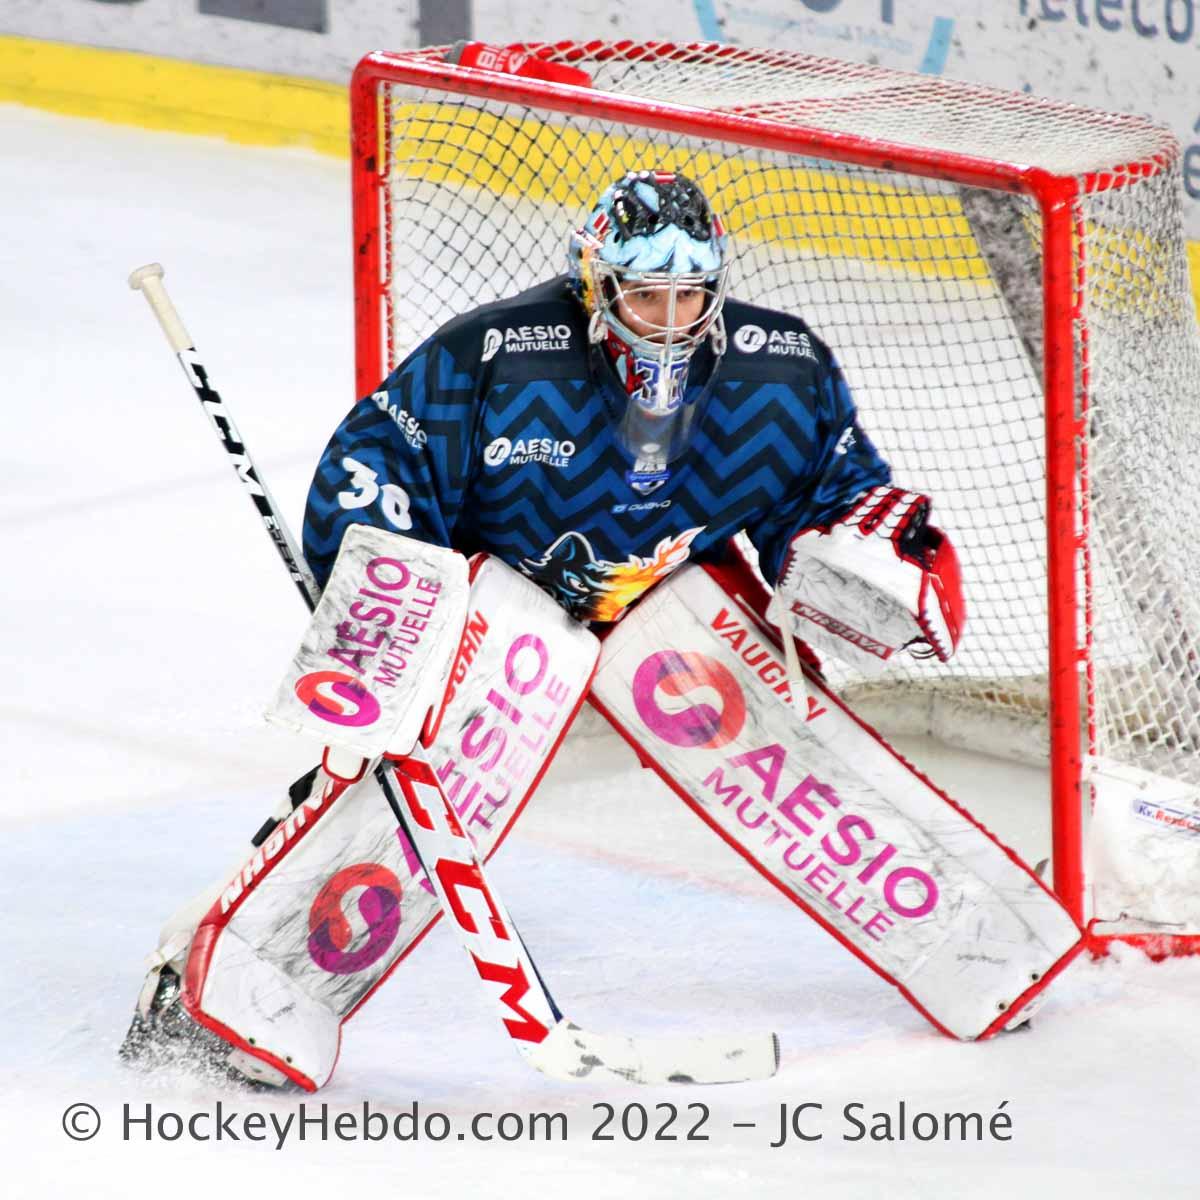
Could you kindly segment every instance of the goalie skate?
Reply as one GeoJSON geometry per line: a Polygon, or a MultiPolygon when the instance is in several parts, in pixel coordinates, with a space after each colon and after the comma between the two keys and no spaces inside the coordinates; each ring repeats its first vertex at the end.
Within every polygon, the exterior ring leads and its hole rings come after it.
{"type": "MultiPolygon", "coordinates": [[[[195,927],[221,890],[219,882],[185,904],[165,923],[158,948],[146,959],[149,969],[140,992],[132,1021],[117,1053],[122,1063],[143,1073],[173,1068],[212,1082],[232,1082],[256,1088],[264,1086],[292,1088],[291,1081],[270,1065],[256,1060],[194,1020],[181,1002],[182,978],[195,927]]],[[[275,826],[310,797],[321,770],[315,767],[290,785],[285,801],[251,841],[251,853],[275,826]]]]}
{"type": "Polygon", "coordinates": [[[165,966],[150,977],[156,984],[147,1004],[140,1003],[118,1052],[120,1060],[133,1069],[145,1072],[176,1068],[192,1076],[212,1082],[240,1084],[254,1090],[269,1088],[275,1089],[298,1090],[282,1073],[251,1057],[196,1022],[186,1011],[180,1000],[181,980],[175,968],[165,966]]]}

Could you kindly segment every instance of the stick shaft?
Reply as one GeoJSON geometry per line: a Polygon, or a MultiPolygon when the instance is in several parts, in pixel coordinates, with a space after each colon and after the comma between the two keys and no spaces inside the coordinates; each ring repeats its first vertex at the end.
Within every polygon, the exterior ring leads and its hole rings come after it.
{"type": "Polygon", "coordinates": [[[318,586],[274,499],[259,474],[238,429],[219,394],[211,385],[207,371],[200,361],[193,343],[162,282],[163,270],[159,264],[150,264],[133,272],[129,281],[131,287],[142,292],[156,317],[203,409],[219,438],[244,489],[253,502],[261,520],[310,612],[314,609],[320,593],[318,586]]]}

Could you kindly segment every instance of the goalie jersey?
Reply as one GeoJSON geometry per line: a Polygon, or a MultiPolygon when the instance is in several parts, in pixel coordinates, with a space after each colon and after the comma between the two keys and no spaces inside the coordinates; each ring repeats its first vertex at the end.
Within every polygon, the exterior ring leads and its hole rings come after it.
{"type": "Polygon", "coordinates": [[[486,550],[532,578],[578,620],[614,621],[645,591],[688,560],[719,558],[729,537],[744,529],[759,552],[763,574],[773,584],[792,534],[837,520],[865,489],[890,482],[890,471],[862,430],[841,372],[827,347],[796,317],[728,299],[723,308],[729,347],[718,363],[708,340],[693,354],[685,401],[696,406],[688,445],[664,479],[649,487],[631,473],[632,459],[616,436],[615,421],[626,405],[623,387],[601,348],[588,344],[585,313],[565,276],[455,318],[418,347],[373,394],[360,401],[336,429],[319,463],[308,497],[303,551],[323,587],[346,529],[353,522],[374,524],[469,554],[486,550]]]}

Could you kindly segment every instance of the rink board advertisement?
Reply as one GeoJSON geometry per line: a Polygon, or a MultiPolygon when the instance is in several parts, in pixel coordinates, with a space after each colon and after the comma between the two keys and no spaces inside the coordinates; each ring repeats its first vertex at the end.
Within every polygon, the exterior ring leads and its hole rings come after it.
{"type": "MultiPolygon", "coordinates": [[[[497,0],[406,0],[385,6],[347,0],[129,0],[8,0],[0,17],[0,33],[179,58],[181,46],[197,62],[345,84],[358,58],[371,49],[395,49],[472,38],[498,43],[528,40],[615,38],[714,41],[792,50],[1025,91],[1103,109],[1141,114],[1171,128],[1184,147],[1185,219],[1190,238],[1200,238],[1200,102],[1193,87],[1200,50],[1200,0],[1008,0],[983,6],[971,0],[669,0],[649,8],[617,8],[606,0],[571,0],[561,5],[505,4],[497,0]]],[[[10,95],[19,88],[22,55],[0,53],[0,83],[10,95]]]]}
{"type": "Polygon", "coordinates": [[[1028,871],[815,685],[796,712],[782,656],[749,613],[743,610],[700,568],[685,568],[657,590],[605,642],[593,692],[626,732],[728,842],[862,957],[903,988],[937,1025],[961,1038],[979,1037],[1032,986],[1044,980],[1080,941],[1080,932],[1059,904],[1028,871]]]}
{"type": "Polygon", "coordinates": [[[1099,933],[1167,934],[1200,928],[1200,898],[1196,886],[1197,865],[1200,861],[1200,790],[1193,785],[1098,756],[1090,759],[1089,780],[1093,803],[1088,846],[1093,911],[1099,933]]]}
{"type": "MultiPolygon", "coordinates": [[[[367,781],[329,800],[329,792],[311,797],[277,827],[226,888],[206,920],[210,958],[199,992],[203,1014],[231,1029],[256,1029],[255,1042],[319,1086],[330,1076],[336,1059],[341,1023],[419,941],[439,913],[439,904],[414,852],[373,781],[367,781]]],[[[540,779],[585,696],[598,653],[598,641],[531,583],[494,558],[477,560],[466,626],[451,675],[450,696],[429,759],[460,822],[483,858],[495,851],[540,779]]]]}

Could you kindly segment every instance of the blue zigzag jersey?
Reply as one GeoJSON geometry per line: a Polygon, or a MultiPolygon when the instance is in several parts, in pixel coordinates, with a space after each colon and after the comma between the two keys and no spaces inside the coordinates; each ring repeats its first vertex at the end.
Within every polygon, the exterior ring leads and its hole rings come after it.
{"type": "Polygon", "coordinates": [[[712,387],[704,391],[715,362],[708,342],[695,353],[689,372],[687,400],[698,404],[689,445],[659,489],[640,495],[626,479],[633,463],[614,434],[626,395],[604,353],[587,343],[585,314],[564,276],[450,321],[401,363],[375,394],[360,401],[338,427],[320,460],[309,494],[304,530],[304,553],[323,587],[347,526],[360,521],[470,553],[487,550],[534,579],[578,620],[615,621],[635,598],[688,559],[718,558],[730,536],[744,528],[759,552],[763,573],[773,583],[792,533],[835,520],[867,488],[890,482],[890,471],[859,426],[849,392],[831,353],[800,319],[729,299],[724,308],[729,344],[712,387]]]}

